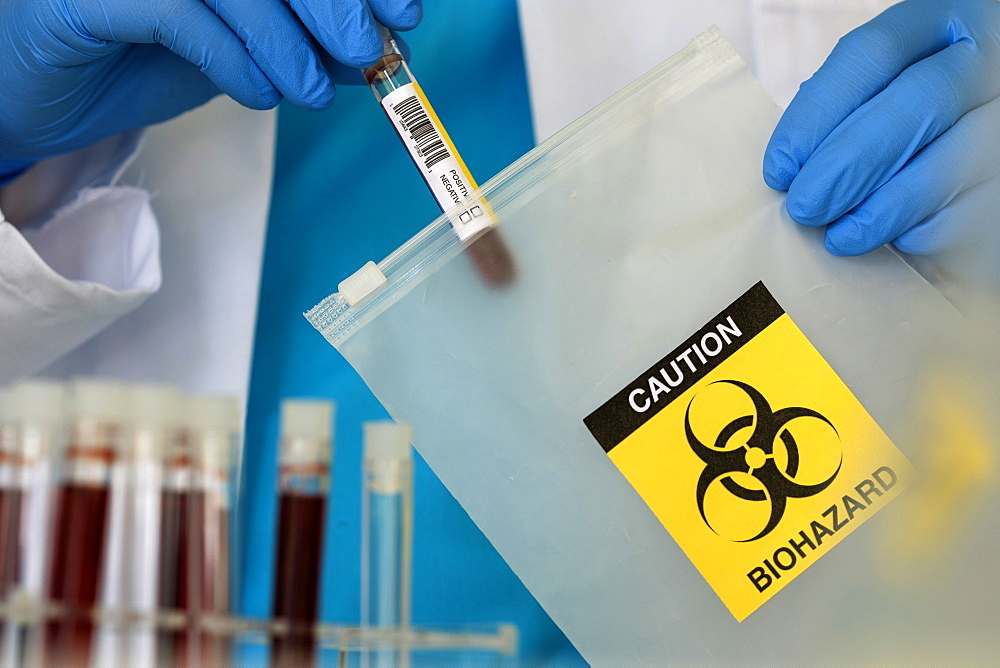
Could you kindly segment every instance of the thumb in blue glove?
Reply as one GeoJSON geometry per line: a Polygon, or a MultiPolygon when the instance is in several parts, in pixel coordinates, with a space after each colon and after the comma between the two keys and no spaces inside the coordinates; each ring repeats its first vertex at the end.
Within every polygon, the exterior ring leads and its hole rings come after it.
{"type": "Polygon", "coordinates": [[[995,0],[905,0],[843,37],[821,68],[802,85],[773,132],[764,157],[764,181],[773,188],[788,191],[786,207],[792,219],[807,225],[826,226],[826,248],[835,255],[861,255],[890,242],[904,252],[925,254],[941,252],[973,240],[989,226],[999,229],[1000,193],[1000,4],[995,0]]]}
{"type": "Polygon", "coordinates": [[[323,109],[333,102],[335,81],[364,83],[356,69],[375,61],[383,52],[375,21],[397,31],[415,28],[422,15],[420,0],[69,0],[7,0],[0,4],[0,64],[0,184],[38,159],[77,149],[108,136],[168,119],[201,104],[222,91],[252,109],[272,108],[284,97],[296,105],[323,109]]]}

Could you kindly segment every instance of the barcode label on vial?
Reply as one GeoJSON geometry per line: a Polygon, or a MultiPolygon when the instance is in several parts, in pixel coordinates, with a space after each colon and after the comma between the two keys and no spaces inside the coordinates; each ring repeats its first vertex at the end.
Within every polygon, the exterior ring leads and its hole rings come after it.
{"type": "Polygon", "coordinates": [[[399,88],[382,98],[382,105],[440,207],[447,215],[460,239],[466,240],[494,225],[494,218],[486,202],[480,199],[466,200],[477,186],[455,150],[448,136],[417,84],[411,83],[399,88]]]}
{"type": "Polygon", "coordinates": [[[392,112],[398,116],[399,121],[414,147],[416,153],[423,161],[424,167],[428,170],[441,161],[451,156],[440,134],[431,121],[427,113],[416,95],[412,95],[391,107],[392,112]]]}

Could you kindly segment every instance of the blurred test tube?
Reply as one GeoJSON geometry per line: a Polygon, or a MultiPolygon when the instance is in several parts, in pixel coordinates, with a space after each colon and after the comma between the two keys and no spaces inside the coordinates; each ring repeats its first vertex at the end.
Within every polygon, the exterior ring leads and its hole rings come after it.
{"type": "Polygon", "coordinates": [[[18,429],[13,413],[13,390],[3,389],[0,392],[0,598],[6,600],[9,593],[14,588],[19,562],[19,542],[20,510],[22,490],[19,478],[20,460],[18,444],[18,429]]]}
{"type": "MultiPolygon", "coordinates": [[[[0,402],[0,574],[3,596],[9,603],[14,595],[19,594],[31,601],[40,602],[44,596],[48,561],[51,520],[53,455],[58,452],[65,437],[65,386],[61,383],[44,380],[31,380],[22,382],[5,392],[0,402]]],[[[27,662],[28,626],[16,623],[4,623],[0,652],[0,665],[22,665],[27,662]]]]}
{"type": "MultiPolygon", "coordinates": [[[[128,409],[130,456],[126,464],[126,494],[122,525],[121,589],[117,605],[132,614],[134,622],[123,635],[117,663],[130,666],[151,665],[155,662],[155,631],[154,624],[158,601],[157,585],[159,580],[162,461],[164,451],[178,436],[180,416],[180,392],[171,386],[152,384],[136,384],[128,388],[128,409]]],[[[108,665],[107,661],[98,661],[102,665],[108,665]]]]}
{"type": "Polygon", "coordinates": [[[281,418],[278,537],[273,612],[273,617],[287,626],[286,633],[276,635],[272,642],[271,665],[277,668],[307,668],[316,664],[316,645],[314,630],[318,610],[320,575],[326,499],[329,487],[332,453],[333,402],[319,400],[287,400],[282,403],[281,418]]]}
{"type": "Polygon", "coordinates": [[[233,520],[236,507],[241,443],[239,436],[241,425],[238,400],[234,398],[197,395],[188,398],[189,437],[196,463],[191,493],[190,510],[193,519],[188,528],[193,532],[188,541],[190,551],[187,588],[189,607],[202,618],[198,636],[199,664],[205,666],[228,665],[230,641],[206,622],[220,620],[230,612],[234,596],[232,585],[237,579],[232,547],[239,544],[232,532],[237,525],[233,520]]]}
{"type": "Polygon", "coordinates": [[[49,584],[49,598],[61,611],[46,624],[42,664],[63,666],[84,665],[90,660],[93,626],[91,615],[98,598],[101,571],[106,545],[113,467],[120,457],[121,433],[125,404],[122,386],[115,382],[79,378],[72,383],[70,403],[70,435],[60,467],[54,514],[54,527],[49,584]]]}
{"type": "MultiPolygon", "coordinates": [[[[192,494],[195,471],[195,458],[190,430],[184,426],[172,431],[163,443],[162,458],[162,480],[160,489],[159,550],[157,589],[158,607],[162,613],[186,614],[190,607],[190,581],[192,566],[192,556],[197,549],[189,543],[196,531],[192,524],[192,494]]],[[[185,617],[180,628],[160,628],[156,634],[156,647],[157,665],[184,666],[195,649],[191,647],[193,639],[189,628],[191,620],[185,617]]]]}
{"type": "Polygon", "coordinates": [[[409,665],[409,654],[406,640],[409,629],[410,577],[412,538],[412,483],[411,430],[409,426],[388,421],[376,421],[364,423],[364,480],[362,506],[362,530],[361,599],[365,646],[361,657],[362,665],[380,668],[409,665]]]}

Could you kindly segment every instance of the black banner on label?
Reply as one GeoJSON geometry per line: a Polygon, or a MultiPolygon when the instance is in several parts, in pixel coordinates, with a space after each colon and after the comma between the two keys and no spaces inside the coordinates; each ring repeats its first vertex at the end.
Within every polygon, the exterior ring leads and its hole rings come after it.
{"type": "Polygon", "coordinates": [[[584,423],[607,453],[662,409],[785,313],[762,282],[758,282],[707,324],[604,404],[584,419],[584,423]]]}

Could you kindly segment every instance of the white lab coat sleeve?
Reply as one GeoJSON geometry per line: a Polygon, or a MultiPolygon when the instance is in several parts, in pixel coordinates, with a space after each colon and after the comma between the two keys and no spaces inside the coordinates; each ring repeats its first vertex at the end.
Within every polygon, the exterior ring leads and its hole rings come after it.
{"type": "Polygon", "coordinates": [[[0,215],[0,301],[0,385],[40,369],[86,341],[120,317],[136,308],[160,287],[159,232],[147,192],[135,187],[110,186],[136,147],[139,135],[131,134],[37,167],[17,188],[4,189],[4,209],[18,211],[20,230],[0,215]]]}
{"type": "Polygon", "coordinates": [[[802,82],[809,78],[821,66],[840,37],[873,18],[897,0],[753,0],[753,36],[755,72],[761,83],[772,95],[780,106],[787,107],[802,82]]]}
{"type": "MultiPolygon", "coordinates": [[[[187,392],[246,396],[251,364],[263,252],[274,161],[276,110],[264,112],[246,109],[228,97],[219,96],[211,102],[170,121],[146,129],[141,149],[120,180],[151,191],[160,233],[160,257],[163,274],[162,287],[142,305],[39,373],[55,378],[94,375],[129,381],[171,383],[187,392]]],[[[307,306],[295,305],[295,317],[307,306]]]]}
{"type": "Polygon", "coordinates": [[[819,67],[842,35],[879,13],[896,0],[674,0],[658,3],[641,0],[552,2],[548,0],[519,0],[519,13],[526,60],[535,136],[540,142],[682,48],[693,37],[715,23],[765,87],[782,107],[788,104],[801,83],[819,67]]]}
{"type": "Polygon", "coordinates": [[[649,2],[645,0],[619,0],[611,4],[603,0],[575,0],[571,2],[553,2],[549,0],[519,0],[518,4],[536,141],[542,141],[681,49],[696,35],[714,24],[718,25],[742,57],[752,64],[753,50],[751,23],[751,4],[746,0],[672,0],[668,2],[649,2]]]}

